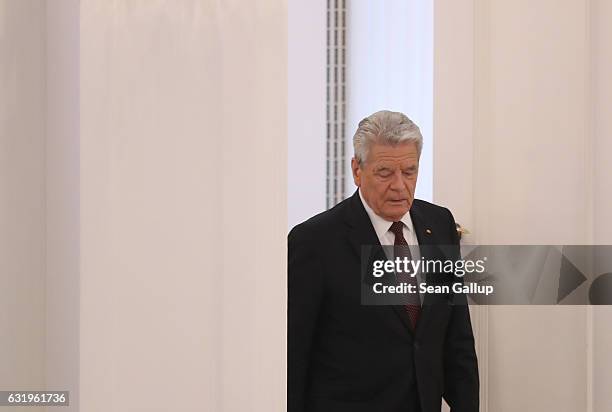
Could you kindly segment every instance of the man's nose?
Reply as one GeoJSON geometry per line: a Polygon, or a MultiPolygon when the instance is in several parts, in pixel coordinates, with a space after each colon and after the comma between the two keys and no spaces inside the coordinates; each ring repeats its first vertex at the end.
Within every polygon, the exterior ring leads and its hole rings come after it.
{"type": "Polygon", "coordinates": [[[397,170],[393,175],[390,188],[393,190],[401,191],[405,188],[404,184],[402,172],[401,170],[397,170]]]}

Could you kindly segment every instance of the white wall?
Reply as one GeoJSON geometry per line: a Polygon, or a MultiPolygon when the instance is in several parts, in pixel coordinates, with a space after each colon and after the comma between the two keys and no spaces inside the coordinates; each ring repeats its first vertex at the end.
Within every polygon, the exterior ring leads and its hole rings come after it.
{"type": "Polygon", "coordinates": [[[0,120],[0,223],[2,230],[0,253],[0,313],[2,362],[0,386],[9,389],[58,389],[71,391],[72,410],[101,411],[264,411],[285,409],[286,242],[287,224],[287,11],[286,2],[144,1],[66,0],[52,8],[42,1],[0,1],[0,120]]]}
{"type": "MultiPolygon", "coordinates": [[[[593,179],[593,244],[612,244],[612,186],[609,179],[612,174],[612,164],[609,157],[612,152],[612,79],[609,75],[612,71],[612,47],[609,40],[612,36],[612,27],[609,23],[612,18],[612,3],[605,0],[590,0],[590,29],[589,33],[591,40],[590,55],[591,75],[590,82],[592,119],[591,128],[593,143],[593,157],[592,161],[593,179]]],[[[610,326],[612,318],[612,307],[594,307],[592,320],[593,342],[592,362],[593,366],[593,410],[597,412],[609,410],[612,406],[612,393],[609,389],[612,385],[612,361],[610,357],[610,347],[612,347],[612,330],[610,326]]]]}
{"type": "Polygon", "coordinates": [[[288,229],[326,209],[326,89],[326,0],[288,0],[288,201],[288,229]]]}
{"type": "MultiPolygon", "coordinates": [[[[599,205],[610,200],[603,176],[611,174],[603,152],[607,122],[602,114],[609,109],[604,103],[612,95],[604,74],[609,59],[603,22],[610,18],[602,3],[580,0],[529,2],[530,1],[436,1],[435,116],[436,132],[434,199],[452,207],[457,219],[474,233],[465,240],[470,243],[493,244],[588,244],[606,241],[599,233],[610,233],[611,220],[599,205]]],[[[610,322],[608,313],[584,307],[530,307],[493,307],[477,310],[478,318],[486,320],[478,335],[482,358],[484,401],[490,411],[509,410],[602,411],[610,409],[610,399],[601,389],[609,386],[610,356],[602,350],[610,339],[603,325],[610,322]]]]}
{"type": "Polygon", "coordinates": [[[45,161],[46,207],[46,307],[46,382],[48,390],[70,390],[70,407],[63,409],[69,411],[77,411],[79,403],[79,219],[79,27],[79,0],[61,0],[46,8],[46,113],[46,157],[45,161]]]}
{"type": "Polygon", "coordinates": [[[283,410],[285,402],[286,203],[287,109],[287,10],[285,1],[194,1],[171,2],[82,0],[81,5],[80,108],[81,296],[80,361],[81,409],[89,411],[258,411],[283,410]]]}
{"type": "Polygon", "coordinates": [[[81,213],[80,314],[80,409],[89,411],[196,410],[197,403],[221,410],[221,340],[223,277],[223,246],[221,172],[236,173],[234,165],[224,161],[223,143],[224,121],[219,96],[220,64],[208,65],[208,59],[219,58],[221,53],[213,6],[197,7],[196,2],[166,3],[83,1],[81,5],[80,36],[80,202],[81,213]]]}
{"type": "Polygon", "coordinates": [[[18,1],[2,0],[0,4],[0,366],[0,387],[4,390],[42,390],[45,384],[45,238],[46,234],[45,213],[45,68],[45,3],[41,1],[18,1]]]}

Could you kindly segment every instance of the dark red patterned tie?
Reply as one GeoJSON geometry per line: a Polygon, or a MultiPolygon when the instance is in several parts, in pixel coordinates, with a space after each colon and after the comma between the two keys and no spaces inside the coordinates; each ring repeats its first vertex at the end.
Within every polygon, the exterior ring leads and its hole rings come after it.
{"type": "MultiPolygon", "coordinates": [[[[395,248],[395,253],[399,255],[399,257],[405,257],[410,260],[412,259],[408,244],[403,234],[403,224],[400,220],[399,222],[393,222],[389,230],[395,235],[395,239],[394,246],[405,246],[407,247],[395,248]]],[[[421,305],[416,303],[414,304],[406,304],[404,307],[409,316],[413,330],[416,330],[416,326],[421,312],[421,305]]],[[[416,276],[411,276],[403,274],[397,277],[403,282],[415,285],[415,288],[418,288],[418,284],[416,276]]],[[[414,296],[418,298],[418,294],[414,296]]],[[[417,298],[414,302],[418,302],[417,298]]]]}

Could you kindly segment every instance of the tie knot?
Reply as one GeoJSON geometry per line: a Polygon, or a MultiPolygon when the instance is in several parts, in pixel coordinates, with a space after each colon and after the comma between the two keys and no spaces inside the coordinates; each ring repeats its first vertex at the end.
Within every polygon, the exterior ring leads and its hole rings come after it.
{"type": "Polygon", "coordinates": [[[397,236],[399,235],[403,237],[403,223],[400,221],[396,221],[398,222],[393,222],[389,230],[397,236]]]}

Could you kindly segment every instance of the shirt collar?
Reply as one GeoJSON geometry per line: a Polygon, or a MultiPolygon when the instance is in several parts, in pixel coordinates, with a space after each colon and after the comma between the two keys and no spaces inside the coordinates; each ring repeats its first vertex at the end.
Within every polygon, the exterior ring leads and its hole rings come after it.
{"type": "MultiPolygon", "coordinates": [[[[363,205],[371,221],[377,235],[381,239],[389,231],[390,227],[393,222],[387,220],[381,217],[374,212],[368,204],[364,198],[359,188],[358,192],[363,205]]],[[[408,228],[409,232],[413,233],[414,231],[413,225],[409,211],[399,220],[408,228]]]]}

